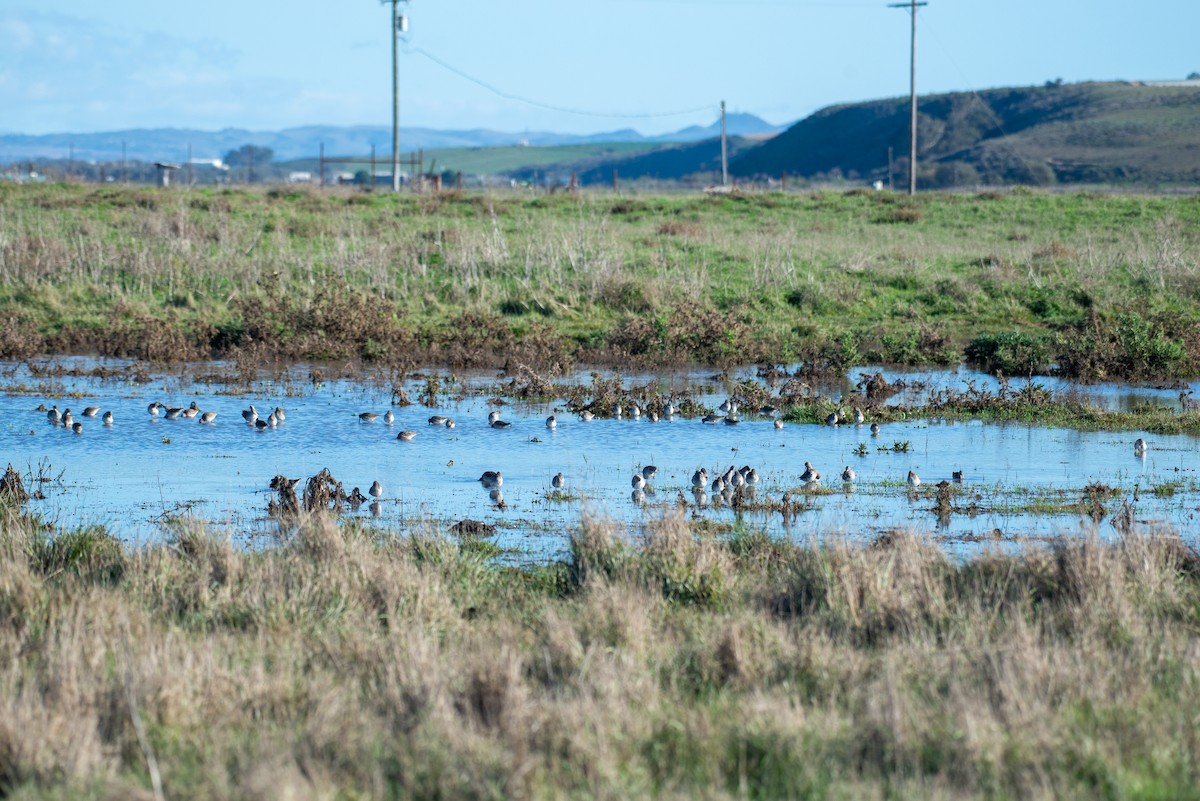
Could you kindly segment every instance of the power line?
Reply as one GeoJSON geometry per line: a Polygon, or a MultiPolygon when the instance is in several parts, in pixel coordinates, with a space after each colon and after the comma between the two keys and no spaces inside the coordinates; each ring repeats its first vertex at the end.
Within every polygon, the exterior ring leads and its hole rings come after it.
{"type": "Polygon", "coordinates": [[[561,106],[540,101],[505,91],[450,64],[420,47],[409,47],[404,52],[421,55],[450,72],[493,93],[500,97],[544,109],[583,116],[611,118],[636,119],[658,118],[689,115],[714,109],[711,104],[691,108],[665,112],[624,113],[604,112],[561,106]]]}

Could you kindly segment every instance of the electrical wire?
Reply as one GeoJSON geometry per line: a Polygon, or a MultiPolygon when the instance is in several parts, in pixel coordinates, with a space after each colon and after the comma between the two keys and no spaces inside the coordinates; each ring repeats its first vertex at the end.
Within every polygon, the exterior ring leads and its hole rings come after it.
{"type": "Polygon", "coordinates": [[[540,101],[527,97],[507,92],[448,63],[422,48],[405,46],[404,53],[421,55],[450,72],[503,98],[523,103],[543,109],[582,116],[627,119],[639,119],[660,118],[689,115],[712,110],[716,107],[712,104],[674,111],[633,113],[604,112],[561,106],[540,101]]]}

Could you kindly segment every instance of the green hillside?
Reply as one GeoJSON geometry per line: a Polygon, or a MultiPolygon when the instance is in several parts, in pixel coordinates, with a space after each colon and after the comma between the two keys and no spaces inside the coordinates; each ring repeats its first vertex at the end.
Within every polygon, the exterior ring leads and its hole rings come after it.
{"type": "MultiPolygon", "coordinates": [[[[1128,83],[1086,83],[1002,89],[921,97],[918,107],[919,182],[926,187],[984,184],[1122,183],[1177,184],[1200,182],[1200,86],[1152,86],[1128,83]]],[[[907,175],[909,108],[907,97],[828,107],[732,161],[731,172],[740,177],[791,175],[808,178],[887,179],[889,147],[893,148],[896,181],[907,175]]]]}
{"type": "MultiPolygon", "coordinates": [[[[617,170],[620,180],[645,180],[708,183],[720,180],[721,154],[720,138],[715,138],[693,143],[660,145],[651,149],[642,148],[640,152],[628,151],[619,156],[609,155],[562,162],[554,167],[557,172],[566,175],[575,174],[582,185],[608,184],[612,179],[613,169],[617,170]]],[[[756,142],[744,137],[732,136],[726,141],[730,158],[755,146],[756,142]]],[[[532,170],[526,169],[514,173],[515,178],[532,178],[532,170]]]]}

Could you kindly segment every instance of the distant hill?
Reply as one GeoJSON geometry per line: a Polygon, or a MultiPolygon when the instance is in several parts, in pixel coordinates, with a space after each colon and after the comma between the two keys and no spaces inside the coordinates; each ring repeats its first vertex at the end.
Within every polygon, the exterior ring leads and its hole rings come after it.
{"type": "MultiPolygon", "coordinates": [[[[985,183],[1192,183],[1200,181],[1200,86],[1193,82],[1147,84],[1137,83],[1089,83],[1001,89],[920,97],[919,102],[918,145],[919,183],[927,187],[985,183]]],[[[840,177],[865,180],[887,179],[888,147],[893,148],[895,181],[906,181],[909,140],[909,101],[906,97],[827,107],[732,161],[730,171],[741,177],[790,175],[808,178],[840,177]]]]}
{"type": "MultiPolygon", "coordinates": [[[[563,162],[535,169],[527,168],[513,171],[509,174],[516,179],[565,182],[574,174],[582,185],[606,184],[611,182],[615,168],[620,180],[688,181],[710,183],[719,180],[721,168],[721,147],[719,137],[693,143],[664,145],[649,151],[622,155],[606,154],[602,157],[563,162]]],[[[741,136],[729,136],[727,144],[730,159],[743,151],[756,146],[757,142],[741,136]]]]}
{"type": "MultiPolygon", "coordinates": [[[[67,159],[72,153],[77,160],[120,161],[124,144],[127,159],[147,161],[184,161],[190,152],[194,158],[217,158],[247,143],[273,149],[277,162],[316,157],[323,143],[327,155],[366,155],[374,144],[379,154],[391,152],[391,126],[308,126],[275,131],[255,131],[233,128],[216,131],[171,128],[130,130],[94,133],[66,133],[39,135],[0,134],[0,163],[31,159],[67,159]]],[[[520,145],[549,146],[607,143],[653,143],[698,141],[719,134],[720,120],[707,127],[696,126],[658,136],[644,136],[631,128],[583,135],[548,132],[501,132],[484,129],[454,130],[401,127],[401,150],[508,147],[520,145]]],[[[751,114],[733,114],[726,116],[729,134],[769,134],[783,130],[784,126],[774,126],[751,114]]]]}

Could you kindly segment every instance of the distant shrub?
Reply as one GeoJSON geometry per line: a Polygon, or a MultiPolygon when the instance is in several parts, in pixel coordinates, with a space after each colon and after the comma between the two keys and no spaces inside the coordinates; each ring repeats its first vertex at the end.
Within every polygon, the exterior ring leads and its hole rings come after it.
{"type": "Polygon", "coordinates": [[[1013,332],[997,334],[987,334],[974,338],[965,349],[965,355],[968,362],[989,373],[1000,372],[1010,376],[1021,375],[1043,374],[1048,371],[1052,362],[1051,343],[1048,337],[1013,332]]]}

